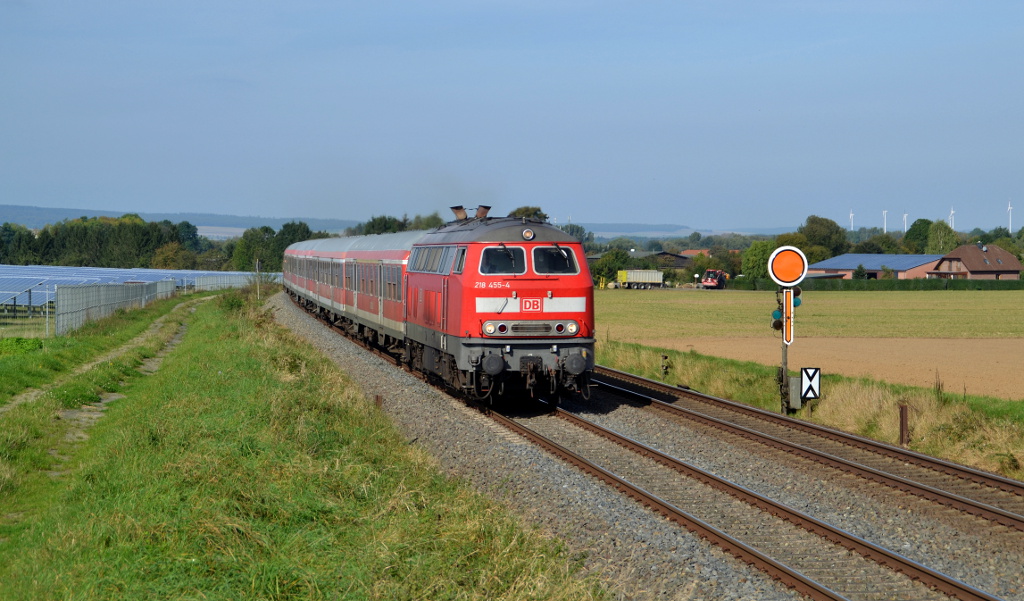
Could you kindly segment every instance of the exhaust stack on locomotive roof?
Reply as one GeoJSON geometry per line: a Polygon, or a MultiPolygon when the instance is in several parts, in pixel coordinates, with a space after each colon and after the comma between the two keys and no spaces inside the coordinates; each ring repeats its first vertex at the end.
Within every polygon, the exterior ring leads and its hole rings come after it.
{"type": "MultiPolygon", "coordinates": [[[[457,221],[464,221],[468,219],[468,214],[466,210],[462,205],[450,207],[453,212],[457,221]]],[[[476,208],[475,219],[482,219],[486,218],[491,208],[491,206],[481,205],[476,208]]]]}

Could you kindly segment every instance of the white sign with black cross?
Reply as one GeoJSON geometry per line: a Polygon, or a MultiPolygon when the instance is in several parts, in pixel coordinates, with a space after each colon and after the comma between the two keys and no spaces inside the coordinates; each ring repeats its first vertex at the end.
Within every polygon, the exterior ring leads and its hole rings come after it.
{"type": "Polygon", "coordinates": [[[820,368],[801,368],[800,389],[800,397],[802,401],[820,399],[820,368]]]}

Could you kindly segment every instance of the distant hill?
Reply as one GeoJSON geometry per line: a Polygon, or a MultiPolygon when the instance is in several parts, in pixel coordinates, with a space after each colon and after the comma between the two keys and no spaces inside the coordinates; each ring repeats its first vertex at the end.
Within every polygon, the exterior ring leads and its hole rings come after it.
{"type": "MultiPolygon", "coordinates": [[[[315,218],[277,218],[254,216],[237,216],[202,213],[138,213],[141,218],[147,221],[161,221],[166,220],[176,223],[186,221],[198,227],[203,226],[213,228],[239,228],[244,229],[266,226],[279,230],[283,224],[292,221],[303,221],[314,231],[342,232],[345,228],[357,225],[358,221],[315,218]]],[[[7,222],[18,224],[33,229],[41,228],[46,225],[69,219],[77,219],[83,217],[120,217],[127,212],[104,211],[88,209],[50,208],[10,205],[0,205],[0,223],[7,222]]]]}
{"type": "Polygon", "coordinates": [[[700,229],[686,225],[679,225],[671,223],[654,224],[648,223],[579,223],[589,231],[594,232],[594,238],[610,240],[617,237],[635,238],[655,238],[660,239],[685,238],[696,230],[702,235],[716,235],[724,233],[737,233],[749,235],[775,235],[797,230],[796,227],[760,227],[717,229],[700,229]]]}
{"type": "MultiPolygon", "coordinates": [[[[161,221],[166,220],[176,223],[186,221],[201,229],[200,234],[216,238],[239,236],[247,228],[268,226],[278,231],[283,224],[292,221],[305,222],[313,231],[326,231],[330,233],[341,233],[347,228],[357,225],[360,221],[304,217],[282,218],[225,215],[204,213],[138,213],[141,218],[148,221],[161,221]]],[[[721,230],[699,229],[686,225],[669,224],[605,223],[580,223],[587,231],[593,232],[596,238],[610,239],[621,236],[643,238],[684,238],[696,231],[705,236],[733,232],[745,234],[763,234],[772,235],[795,231],[794,228],[770,228],[739,230],[721,230]]],[[[64,220],[85,217],[121,217],[125,212],[64,208],[48,208],[12,205],[0,205],[0,223],[9,222],[35,229],[64,220]]]]}
{"type": "Polygon", "coordinates": [[[594,233],[596,238],[605,238],[609,239],[622,236],[629,237],[652,238],[672,238],[689,236],[695,229],[685,225],[663,224],[625,224],[603,223],[579,223],[588,231],[594,233]]]}
{"type": "Polygon", "coordinates": [[[730,233],[768,235],[775,235],[795,231],[795,228],[770,228],[730,229],[716,230],[695,228],[687,225],[667,224],[624,224],[602,223],[580,223],[588,232],[593,232],[596,238],[610,239],[622,236],[640,238],[686,238],[694,232],[699,232],[702,236],[715,235],[730,233]]]}

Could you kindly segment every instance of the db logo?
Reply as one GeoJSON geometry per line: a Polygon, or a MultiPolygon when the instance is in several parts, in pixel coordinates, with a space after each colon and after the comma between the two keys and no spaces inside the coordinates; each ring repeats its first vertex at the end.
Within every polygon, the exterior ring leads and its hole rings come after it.
{"type": "Polygon", "coordinates": [[[542,300],[538,298],[523,298],[522,301],[522,311],[527,312],[542,312],[542,300]]]}

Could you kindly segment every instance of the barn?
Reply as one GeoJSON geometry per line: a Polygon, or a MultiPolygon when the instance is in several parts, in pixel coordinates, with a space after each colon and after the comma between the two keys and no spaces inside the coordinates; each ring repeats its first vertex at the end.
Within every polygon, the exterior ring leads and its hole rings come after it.
{"type": "Polygon", "coordinates": [[[861,267],[865,270],[868,279],[881,279],[887,270],[891,270],[895,279],[903,279],[927,278],[937,267],[943,255],[912,255],[847,253],[808,266],[808,277],[840,277],[844,279],[852,279],[854,271],[861,267]]]}

